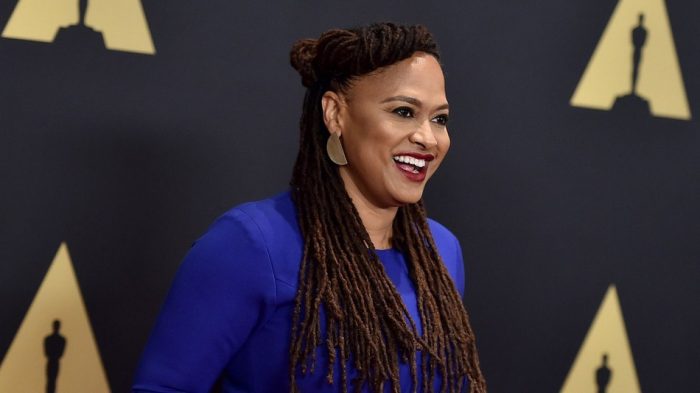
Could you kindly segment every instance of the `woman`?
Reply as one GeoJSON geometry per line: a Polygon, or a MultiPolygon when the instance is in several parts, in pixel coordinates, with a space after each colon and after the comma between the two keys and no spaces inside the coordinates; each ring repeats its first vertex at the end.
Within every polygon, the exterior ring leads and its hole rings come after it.
{"type": "Polygon", "coordinates": [[[486,392],[473,334],[459,294],[464,288],[461,251],[455,237],[440,224],[427,219],[420,199],[426,182],[441,163],[450,145],[447,132],[448,108],[436,44],[425,27],[382,23],[359,29],[326,31],[319,39],[298,41],[291,50],[291,61],[307,89],[301,121],[300,149],[291,180],[291,191],[266,200],[241,205],[224,214],[194,246],[182,264],[141,361],[133,390],[148,392],[206,392],[218,379],[224,392],[346,391],[379,392],[486,392]]]}

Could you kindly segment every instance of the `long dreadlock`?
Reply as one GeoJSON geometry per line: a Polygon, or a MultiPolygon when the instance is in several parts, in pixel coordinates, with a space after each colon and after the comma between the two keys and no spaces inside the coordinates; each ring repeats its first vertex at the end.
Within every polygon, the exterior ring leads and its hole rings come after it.
{"type": "Polygon", "coordinates": [[[297,392],[296,373],[314,372],[316,347],[324,345],[328,352],[327,381],[333,383],[335,362],[340,361],[342,390],[347,393],[347,364],[351,358],[358,375],[352,383],[358,392],[365,383],[374,393],[383,392],[384,384],[391,383],[391,392],[399,392],[399,361],[409,363],[414,391],[433,392],[434,377],[439,374],[443,379],[442,392],[461,392],[465,375],[469,378],[470,393],[486,393],[486,383],[480,369],[474,335],[459,295],[441,259],[429,229],[422,201],[400,207],[393,224],[392,244],[407,256],[410,276],[416,286],[419,314],[423,332],[421,336],[405,305],[377,257],[372,243],[356,209],[346,191],[337,166],[328,159],[324,149],[329,133],[322,119],[321,98],[326,91],[346,91],[356,78],[410,57],[419,50],[439,58],[437,45],[425,27],[382,23],[351,30],[336,29],[325,32],[317,39],[296,41],[290,55],[292,66],[301,74],[303,85],[307,87],[300,125],[301,131],[300,146],[291,181],[292,191],[304,240],[304,246],[292,323],[290,354],[290,384],[292,392],[297,392]],[[325,310],[326,322],[325,338],[321,330],[321,308],[325,310]],[[418,386],[418,372],[422,377],[422,386],[418,386]]]}

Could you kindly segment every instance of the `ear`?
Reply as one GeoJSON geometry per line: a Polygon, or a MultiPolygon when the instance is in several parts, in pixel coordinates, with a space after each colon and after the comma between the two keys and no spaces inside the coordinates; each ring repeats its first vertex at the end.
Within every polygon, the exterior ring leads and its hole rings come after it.
{"type": "Polygon", "coordinates": [[[336,133],[340,136],[342,132],[342,110],[343,100],[341,96],[335,92],[331,91],[326,91],[322,97],[321,102],[322,105],[323,119],[327,129],[332,133],[336,133]]]}

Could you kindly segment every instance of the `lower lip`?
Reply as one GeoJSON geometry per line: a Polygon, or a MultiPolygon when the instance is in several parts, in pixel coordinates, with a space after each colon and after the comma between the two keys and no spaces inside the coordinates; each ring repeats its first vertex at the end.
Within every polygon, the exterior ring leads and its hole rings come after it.
{"type": "Polygon", "coordinates": [[[402,164],[395,162],[397,168],[405,177],[414,182],[421,182],[425,179],[427,170],[427,165],[415,174],[413,171],[413,167],[409,165],[402,164]]]}

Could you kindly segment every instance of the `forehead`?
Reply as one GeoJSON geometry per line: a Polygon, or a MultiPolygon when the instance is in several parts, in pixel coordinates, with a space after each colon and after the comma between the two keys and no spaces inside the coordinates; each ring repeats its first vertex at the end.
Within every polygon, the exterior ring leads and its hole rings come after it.
{"type": "Polygon", "coordinates": [[[380,69],[375,72],[357,79],[352,86],[348,93],[350,100],[364,99],[371,100],[381,100],[387,97],[399,95],[411,96],[423,101],[437,101],[441,104],[446,101],[444,76],[440,65],[435,57],[429,54],[418,52],[411,57],[389,66],[380,69]]]}

